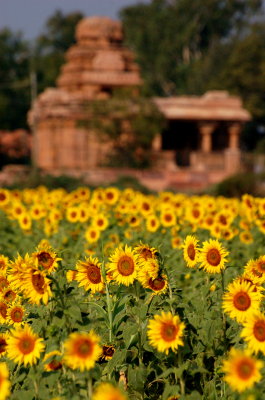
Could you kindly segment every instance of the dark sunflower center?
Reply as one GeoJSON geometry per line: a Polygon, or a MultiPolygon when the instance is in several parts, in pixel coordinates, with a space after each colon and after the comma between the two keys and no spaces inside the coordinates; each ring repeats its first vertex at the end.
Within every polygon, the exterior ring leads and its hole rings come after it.
{"type": "Polygon", "coordinates": [[[166,283],[165,284],[165,280],[161,277],[158,277],[154,279],[150,278],[149,281],[149,285],[151,289],[155,291],[159,291],[163,289],[164,288],[166,283]]]}
{"type": "Polygon", "coordinates": [[[51,361],[48,365],[50,369],[54,371],[58,370],[62,368],[62,364],[61,362],[57,360],[52,360],[54,361],[51,361]]]}
{"type": "Polygon", "coordinates": [[[101,282],[101,275],[100,270],[97,266],[93,265],[89,265],[87,268],[87,274],[88,280],[94,284],[97,284],[101,282]]]}
{"type": "Polygon", "coordinates": [[[143,248],[140,253],[141,257],[143,257],[146,261],[148,258],[152,258],[153,255],[151,250],[147,248],[143,248]]]}
{"type": "Polygon", "coordinates": [[[260,320],[256,322],[254,326],[253,331],[255,337],[258,341],[263,342],[265,341],[265,321],[261,320],[260,320]]]}
{"type": "Polygon", "coordinates": [[[76,351],[79,357],[80,356],[81,358],[85,358],[88,356],[92,353],[93,347],[92,342],[87,339],[82,339],[78,341],[76,345],[76,351]]]}
{"type": "Polygon", "coordinates": [[[172,215],[170,214],[165,214],[164,218],[166,222],[171,222],[172,220],[172,215]]]}
{"type": "Polygon", "coordinates": [[[35,290],[40,294],[44,294],[44,285],[45,281],[43,276],[40,274],[33,274],[32,277],[32,283],[35,290]]]}
{"type": "Polygon", "coordinates": [[[221,257],[220,252],[216,249],[211,249],[207,252],[207,256],[206,257],[207,261],[210,265],[215,267],[219,265],[221,261],[221,257]]]}
{"type": "Polygon", "coordinates": [[[11,319],[15,322],[21,322],[23,318],[23,310],[21,308],[18,307],[14,308],[11,312],[11,319]]]}
{"type": "Polygon", "coordinates": [[[233,303],[235,308],[241,311],[245,311],[249,308],[251,304],[251,300],[249,296],[246,292],[239,292],[234,296],[233,303]]]}
{"type": "Polygon", "coordinates": [[[0,201],[4,201],[6,199],[6,195],[4,193],[0,193],[0,201]]]}
{"type": "Polygon", "coordinates": [[[161,331],[161,335],[164,340],[168,342],[175,340],[177,334],[179,329],[175,325],[168,323],[164,323],[162,326],[161,331]]]}
{"type": "Polygon", "coordinates": [[[7,344],[6,340],[2,338],[0,338],[0,354],[4,352],[5,352],[7,344]]]}
{"type": "Polygon", "coordinates": [[[254,371],[254,365],[252,361],[248,359],[244,359],[239,362],[237,366],[237,372],[239,377],[244,380],[248,380],[252,375],[254,371]]]}
{"type": "Polygon", "coordinates": [[[5,301],[10,302],[14,300],[16,296],[16,293],[11,290],[9,290],[5,293],[4,297],[5,301]]]}
{"type": "Polygon", "coordinates": [[[47,269],[51,267],[53,263],[54,260],[52,256],[47,252],[42,251],[44,252],[39,253],[37,257],[38,259],[39,264],[44,268],[47,269]]]}
{"type": "Polygon", "coordinates": [[[192,213],[194,217],[194,218],[198,218],[200,215],[200,214],[199,210],[194,209],[193,211],[192,209],[192,213]]]}
{"type": "Polygon", "coordinates": [[[195,253],[195,249],[194,244],[190,244],[187,249],[187,253],[189,258],[193,261],[194,261],[196,252],[195,253]]]}
{"type": "Polygon", "coordinates": [[[114,347],[112,346],[108,346],[104,345],[103,348],[103,356],[106,357],[112,357],[115,351],[114,347]]]}
{"type": "Polygon", "coordinates": [[[0,312],[1,316],[5,319],[7,315],[7,305],[3,303],[0,303],[0,312]]]}
{"type": "Polygon", "coordinates": [[[265,272],[265,261],[259,261],[258,266],[260,271],[261,270],[263,272],[265,272]]]}
{"type": "Polygon", "coordinates": [[[25,355],[31,353],[34,349],[35,345],[35,341],[32,338],[28,337],[23,337],[19,342],[18,346],[20,351],[25,355]]]}
{"type": "Polygon", "coordinates": [[[132,274],[134,271],[134,262],[129,256],[125,255],[123,256],[121,256],[118,262],[117,268],[120,274],[124,276],[128,276],[132,274]]]}

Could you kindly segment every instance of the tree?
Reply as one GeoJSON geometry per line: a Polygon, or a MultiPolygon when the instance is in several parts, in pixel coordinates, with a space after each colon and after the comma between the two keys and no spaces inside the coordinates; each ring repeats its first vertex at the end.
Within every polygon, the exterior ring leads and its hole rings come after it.
{"type": "Polygon", "coordinates": [[[121,167],[121,166],[138,168],[151,166],[150,151],[152,141],[156,134],[160,133],[164,125],[164,117],[160,112],[157,107],[150,99],[140,96],[133,96],[124,89],[117,89],[113,96],[105,100],[97,100],[90,102],[86,105],[87,117],[84,121],[80,121],[81,125],[85,126],[95,131],[101,136],[102,140],[112,141],[113,145],[113,150],[109,157],[108,163],[112,166],[121,167]]]}
{"type": "Polygon", "coordinates": [[[0,31],[0,117],[0,129],[4,129],[11,130],[26,127],[26,114],[30,104],[29,53],[29,45],[23,38],[21,33],[15,33],[8,29],[4,29],[0,31]]]}
{"type": "Polygon", "coordinates": [[[76,12],[65,14],[58,10],[47,20],[44,32],[36,39],[35,50],[35,67],[37,71],[38,92],[42,92],[47,87],[54,86],[57,78],[59,74],[60,68],[64,62],[65,53],[75,42],[75,31],[77,23],[84,17],[82,13],[76,12]]]}
{"type": "Polygon", "coordinates": [[[213,44],[227,40],[231,34],[242,30],[247,20],[261,8],[261,0],[234,0],[230,1],[216,0],[199,0],[191,2],[190,0],[154,0],[149,4],[141,4],[125,8],[120,13],[124,26],[127,44],[136,52],[137,59],[141,67],[147,93],[159,95],[185,94],[190,93],[189,81],[191,72],[194,73],[193,65],[203,59],[213,44]]]}

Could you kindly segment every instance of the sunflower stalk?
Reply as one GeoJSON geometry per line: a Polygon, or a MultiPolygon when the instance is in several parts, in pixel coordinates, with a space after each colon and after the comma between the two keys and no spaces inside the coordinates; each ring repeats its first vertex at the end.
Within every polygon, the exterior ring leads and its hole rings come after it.
{"type": "Polygon", "coordinates": [[[113,338],[113,303],[110,294],[109,290],[109,286],[106,280],[106,273],[105,264],[103,261],[101,266],[102,270],[102,274],[104,281],[105,285],[106,299],[107,304],[108,320],[109,338],[109,342],[111,345],[113,338]]]}

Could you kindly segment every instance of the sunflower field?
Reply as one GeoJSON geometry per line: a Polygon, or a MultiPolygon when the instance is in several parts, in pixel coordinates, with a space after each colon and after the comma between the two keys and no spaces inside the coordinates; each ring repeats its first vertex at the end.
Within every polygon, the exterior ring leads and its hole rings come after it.
{"type": "Polygon", "coordinates": [[[81,187],[71,192],[60,189],[49,190],[43,186],[34,189],[14,190],[0,189],[0,400],[129,400],[201,400],[233,399],[254,400],[265,399],[265,319],[264,302],[265,262],[265,199],[244,194],[241,199],[207,196],[191,196],[168,192],[146,195],[132,189],[119,190],[114,187],[90,189],[81,187]]]}

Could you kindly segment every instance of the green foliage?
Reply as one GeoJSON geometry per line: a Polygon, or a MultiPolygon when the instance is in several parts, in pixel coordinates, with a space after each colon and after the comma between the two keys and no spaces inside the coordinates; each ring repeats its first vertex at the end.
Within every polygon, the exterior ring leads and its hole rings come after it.
{"type": "Polygon", "coordinates": [[[240,173],[232,176],[224,180],[210,189],[210,193],[217,196],[234,197],[241,197],[243,194],[248,193],[254,195],[262,195],[261,183],[264,182],[264,174],[257,174],[250,172],[240,173]]]}
{"type": "Polygon", "coordinates": [[[87,103],[86,107],[88,119],[80,121],[80,124],[85,126],[101,134],[103,140],[112,140],[113,144],[113,151],[110,157],[109,164],[112,166],[142,167],[150,165],[150,150],[152,141],[156,134],[160,132],[165,122],[164,116],[160,112],[155,104],[148,98],[139,96],[135,96],[123,90],[119,90],[114,92],[112,97],[104,100],[97,100],[87,103]]]}

